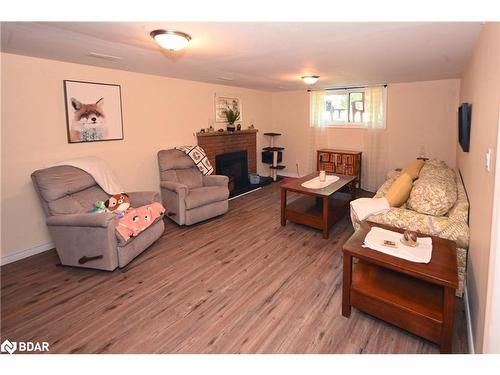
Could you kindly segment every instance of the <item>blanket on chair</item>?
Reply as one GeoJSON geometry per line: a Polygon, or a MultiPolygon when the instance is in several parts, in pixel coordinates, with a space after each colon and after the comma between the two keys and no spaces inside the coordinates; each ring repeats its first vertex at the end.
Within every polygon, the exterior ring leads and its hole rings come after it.
{"type": "Polygon", "coordinates": [[[125,213],[124,217],[120,218],[117,225],[116,230],[123,239],[127,242],[131,237],[135,237],[150,226],[157,221],[158,218],[162,217],[165,211],[164,207],[159,202],[154,202],[154,203],[136,208],[130,209],[125,213]]]}
{"type": "Polygon", "coordinates": [[[118,181],[112,170],[104,160],[94,156],[77,158],[52,164],[47,167],[69,165],[81,169],[90,174],[101,188],[109,195],[114,195],[125,191],[118,181]]]}
{"type": "Polygon", "coordinates": [[[187,154],[193,161],[203,175],[209,175],[213,173],[214,169],[211,164],[205,152],[201,147],[196,145],[197,146],[183,146],[175,147],[175,149],[179,150],[187,154]]]}

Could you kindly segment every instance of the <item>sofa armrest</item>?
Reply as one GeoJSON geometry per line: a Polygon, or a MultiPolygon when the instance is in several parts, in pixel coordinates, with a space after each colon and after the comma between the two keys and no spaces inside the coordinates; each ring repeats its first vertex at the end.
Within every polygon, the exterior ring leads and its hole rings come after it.
{"type": "Polygon", "coordinates": [[[227,186],[229,181],[229,177],[222,175],[205,175],[207,176],[203,176],[203,186],[227,186]]]}
{"type": "Polygon", "coordinates": [[[97,227],[106,228],[111,225],[116,226],[116,215],[112,213],[105,213],[93,214],[88,213],[84,214],[80,214],[58,215],[50,216],[46,222],[48,226],[61,226],[84,227],[97,227]]]}
{"type": "Polygon", "coordinates": [[[366,220],[378,223],[385,224],[408,230],[419,232],[426,235],[431,235],[443,237],[441,234],[442,230],[449,224],[449,218],[444,216],[440,217],[423,214],[408,209],[392,207],[388,212],[376,215],[369,216],[366,220]]]}
{"type": "Polygon", "coordinates": [[[126,193],[129,197],[131,207],[135,207],[135,208],[147,205],[156,202],[162,203],[161,202],[160,196],[158,192],[150,191],[139,191],[141,192],[136,192],[126,193]]]}
{"type": "Polygon", "coordinates": [[[167,181],[161,181],[160,183],[160,187],[179,194],[179,195],[184,197],[187,195],[188,189],[187,185],[182,184],[177,182],[167,181]]]}

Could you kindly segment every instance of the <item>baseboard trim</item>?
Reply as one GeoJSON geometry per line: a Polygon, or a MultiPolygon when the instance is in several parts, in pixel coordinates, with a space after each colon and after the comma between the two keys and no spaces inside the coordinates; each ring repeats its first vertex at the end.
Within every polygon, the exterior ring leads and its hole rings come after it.
{"type": "Polygon", "coordinates": [[[228,199],[230,201],[234,199],[238,198],[251,193],[262,189],[262,187],[258,187],[254,189],[241,194],[235,196],[228,199]]]}
{"type": "Polygon", "coordinates": [[[55,244],[51,242],[49,243],[43,244],[35,247],[19,251],[9,255],[1,257],[0,261],[0,265],[2,266],[22,259],[41,253],[55,248],[55,244]]]}
{"type": "Polygon", "coordinates": [[[299,175],[295,172],[291,172],[282,171],[278,172],[278,175],[281,176],[286,177],[290,177],[299,178],[299,175]]]}
{"type": "Polygon", "coordinates": [[[466,317],[467,333],[467,337],[469,352],[471,354],[475,354],[474,341],[472,328],[470,310],[467,286],[464,289],[464,301],[466,317]]]}

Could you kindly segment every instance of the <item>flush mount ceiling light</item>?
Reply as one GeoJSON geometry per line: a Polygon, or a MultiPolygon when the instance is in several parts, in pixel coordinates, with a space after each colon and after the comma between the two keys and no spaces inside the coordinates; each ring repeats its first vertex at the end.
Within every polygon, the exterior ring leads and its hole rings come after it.
{"type": "Polygon", "coordinates": [[[302,76],[301,78],[306,84],[310,85],[314,84],[318,81],[319,77],[320,76],[302,76]]]}
{"type": "Polygon", "coordinates": [[[153,30],[150,34],[153,39],[163,48],[167,49],[171,51],[177,51],[182,49],[186,47],[189,43],[192,37],[186,33],[174,30],[153,30]]]}

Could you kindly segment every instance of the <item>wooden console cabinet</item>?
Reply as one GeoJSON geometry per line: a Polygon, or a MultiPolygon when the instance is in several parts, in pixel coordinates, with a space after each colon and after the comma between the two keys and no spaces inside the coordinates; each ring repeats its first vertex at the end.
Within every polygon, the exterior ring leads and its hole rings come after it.
{"type": "Polygon", "coordinates": [[[357,183],[358,187],[361,187],[361,168],[362,152],[358,151],[353,151],[333,149],[321,149],[317,151],[317,171],[323,170],[327,172],[348,175],[357,177],[357,183]]]}

